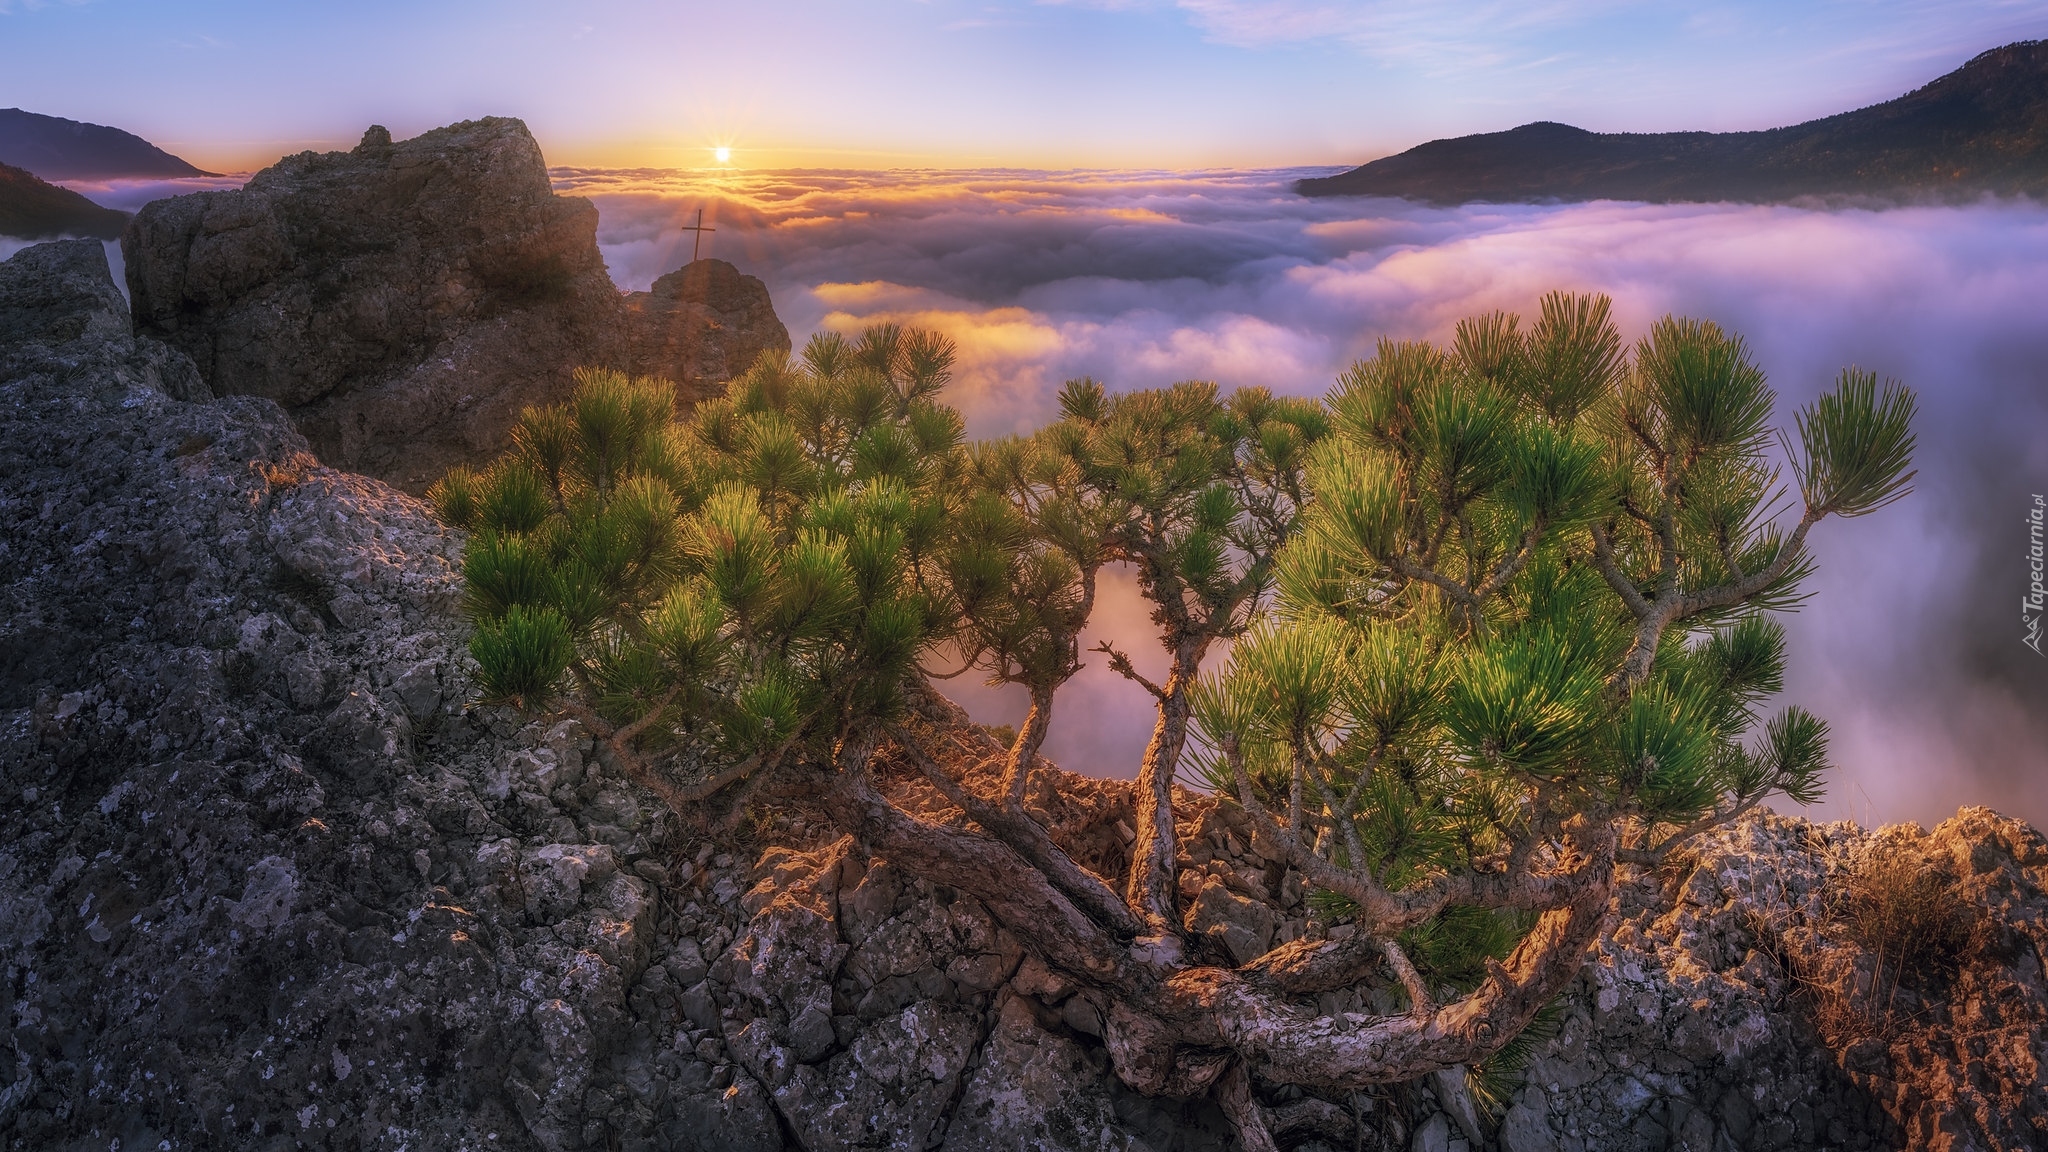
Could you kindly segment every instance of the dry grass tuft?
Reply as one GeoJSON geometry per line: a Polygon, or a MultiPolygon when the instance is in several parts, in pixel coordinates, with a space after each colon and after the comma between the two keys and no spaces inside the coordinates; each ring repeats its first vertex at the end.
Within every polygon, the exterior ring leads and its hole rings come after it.
{"type": "Polygon", "coordinates": [[[1981,912],[1946,869],[1916,853],[1873,845],[1830,881],[1822,902],[1831,927],[1870,956],[1870,963],[1824,980],[1800,979],[1814,1006],[1813,1020],[1829,1043],[1838,1049],[1863,1039],[1890,1041],[1902,1027],[1927,1015],[1979,949],[1981,912]]]}
{"type": "Polygon", "coordinates": [[[1964,897],[1950,874],[1909,853],[1871,852],[1836,879],[1829,895],[1829,911],[1855,941],[1876,956],[1881,979],[1888,973],[1893,992],[1901,985],[1919,992],[1940,992],[1974,954],[1980,938],[1977,903],[1964,897]]]}
{"type": "Polygon", "coordinates": [[[1789,978],[1823,1039],[1837,1051],[1865,1040],[1889,1041],[1904,1027],[1931,1012],[1980,948],[1981,910],[1944,866],[1900,845],[1879,842],[1846,860],[1837,855],[1814,919],[1782,901],[1752,900],[1740,913],[1756,947],[1789,978]]]}
{"type": "Polygon", "coordinates": [[[247,466],[260,476],[271,489],[282,490],[295,487],[304,481],[319,465],[317,459],[308,453],[294,452],[276,461],[252,460],[247,466]]]}

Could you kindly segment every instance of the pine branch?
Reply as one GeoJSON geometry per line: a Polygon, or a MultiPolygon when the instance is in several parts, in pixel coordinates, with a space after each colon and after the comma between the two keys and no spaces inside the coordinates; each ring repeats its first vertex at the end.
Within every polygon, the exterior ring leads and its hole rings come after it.
{"type": "Polygon", "coordinates": [[[1106,640],[1089,650],[1104,654],[1110,657],[1109,665],[1112,670],[1143,687],[1157,700],[1163,702],[1167,699],[1167,691],[1136,671],[1135,667],[1128,655],[1116,649],[1106,640]]]}
{"type": "Polygon", "coordinates": [[[1426,983],[1395,939],[1390,936],[1380,940],[1382,953],[1406,992],[1410,1001],[1409,1013],[1413,1016],[1426,1017],[1433,1015],[1436,1010],[1434,1001],[1428,990],[1426,983]]]}
{"type": "Polygon", "coordinates": [[[1809,507],[1770,563],[1753,573],[1742,575],[1727,583],[1686,596],[1680,602],[1676,619],[1714,609],[1736,606],[1764,592],[1777,582],[1800,557],[1809,528],[1825,515],[1809,507]]]}

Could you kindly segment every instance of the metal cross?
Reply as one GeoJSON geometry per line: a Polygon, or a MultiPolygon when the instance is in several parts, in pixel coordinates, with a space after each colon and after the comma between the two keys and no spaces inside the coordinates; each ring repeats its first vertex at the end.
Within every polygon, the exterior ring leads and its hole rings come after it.
{"type": "Polygon", "coordinates": [[[697,223],[693,226],[682,226],[680,230],[692,231],[697,234],[693,239],[693,264],[698,258],[698,250],[703,233],[716,231],[715,227],[710,227],[703,225],[703,209],[699,208],[697,212],[697,223]]]}

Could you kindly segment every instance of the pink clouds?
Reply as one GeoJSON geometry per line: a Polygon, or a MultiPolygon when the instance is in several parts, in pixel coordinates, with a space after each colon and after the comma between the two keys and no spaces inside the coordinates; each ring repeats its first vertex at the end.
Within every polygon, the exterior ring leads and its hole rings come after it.
{"type": "MultiPolygon", "coordinates": [[[[1047,417],[1059,382],[1086,373],[1127,389],[1196,377],[1314,396],[1378,337],[1444,338],[1459,317],[1492,308],[1526,311],[1551,287],[1609,292],[1631,337],[1667,311],[1713,319],[1747,336],[1783,398],[1782,419],[1852,362],[1907,381],[1922,393],[1919,493],[1871,519],[1822,526],[1813,604],[1788,620],[1795,649],[1787,696],[1835,721],[1837,770],[1824,811],[1867,819],[1937,819],[1962,802],[1988,802],[2048,822],[2048,666],[2018,644],[2019,508],[2048,484],[2048,228],[2048,209],[2029,204],[1890,209],[1616,204],[1431,209],[1394,201],[1299,199],[1286,190],[1296,172],[1112,173],[937,172],[688,174],[557,170],[558,186],[598,201],[601,244],[621,285],[639,288],[689,255],[677,224],[701,205],[718,229],[710,251],[767,280],[794,337],[891,318],[944,329],[962,344],[954,397],[979,435],[1025,428],[1047,417]]],[[[1064,693],[1050,752],[1067,764],[1104,774],[1129,773],[1150,725],[1144,696],[1094,667],[1064,693]]],[[[1106,596],[1097,631],[1143,657],[1152,648],[1133,589],[1106,596]]],[[[992,718],[1006,717],[1004,702],[976,697],[971,705],[992,718]]]]}

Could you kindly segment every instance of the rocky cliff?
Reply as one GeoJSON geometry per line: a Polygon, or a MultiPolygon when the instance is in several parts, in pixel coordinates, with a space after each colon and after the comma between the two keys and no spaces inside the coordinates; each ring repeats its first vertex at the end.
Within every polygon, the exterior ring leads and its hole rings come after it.
{"type": "Polygon", "coordinates": [[[577,366],[627,367],[676,380],[691,399],[745,369],[759,348],[789,345],[764,293],[729,267],[674,274],[630,308],[611,284],[595,242],[596,209],[585,200],[553,194],[539,147],[518,120],[491,118],[444,127],[400,143],[375,126],[352,152],[290,156],[257,174],[242,190],[194,193],[145,205],[122,241],[137,329],[190,355],[215,393],[262,396],[280,402],[322,459],[418,493],[453,464],[493,456],[522,408],[561,399],[577,366]],[[711,298],[684,290],[699,279],[717,290],[711,298]]]}
{"type": "Polygon", "coordinates": [[[376,481],[319,466],[278,403],[244,395],[209,402],[182,353],[133,335],[97,243],[26,249],[0,268],[0,652],[0,948],[8,1050],[0,1058],[0,1138],[11,1148],[600,1148],[625,1135],[638,1147],[774,1149],[783,1141],[766,1097],[677,1013],[679,999],[743,924],[734,902],[749,862],[684,841],[593,759],[574,728],[466,709],[465,637],[454,616],[460,541],[410,498],[376,481]]]}
{"type": "MultiPolygon", "coordinates": [[[[1108,1074],[1097,1005],[1045,969],[971,898],[924,883],[830,832],[828,816],[764,792],[735,819],[680,819],[631,786],[575,723],[476,707],[457,603],[461,538],[391,486],[321,465],[272,399],[211,397],[183,353],[131,330],[97,243],[33,247],[0,266],[0,959],[0,1143],[9,1148],[840,1149],[1228,1150],[1230,1128],[1213,1106],[1145,1099],[1108,1074]]],[[[1455,1074],[1330,1101],[1289,1091],[1261,1099],[1284,1148],[1417,1150],[2031,1148],[2048,1141],[2048,1084],[2042,1073],[2048,844],[2028,827],[1971,809],[1929,834],[1762,816],[1700,841],[1662,870],[1630,872],[1606,932],[1521,1081],[1492,1115],[1455,1074]],[[1900,940],[1941,943],[1901,967],[1900,940]]],[[[1315,928],[1298,879],[1255,853],[1228,808],[1183,794],[1184,899],[1191,929],[1242,955],[1315,928]]],[[[1114,879],[1127,867],[1129,786],[1047,772],[1029,804],[1074,858],[1114,879]]],[[[945,802],[906,773],[887,778],[901,804],[945,817],[945,802]]],[[[919,722],[951,727],[971,749],[997,746],[936,698],[919,722]]],[[[1383,1011],[1379,989],[1327,995],[1330,1013],[1383,1011]]]]}

